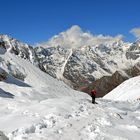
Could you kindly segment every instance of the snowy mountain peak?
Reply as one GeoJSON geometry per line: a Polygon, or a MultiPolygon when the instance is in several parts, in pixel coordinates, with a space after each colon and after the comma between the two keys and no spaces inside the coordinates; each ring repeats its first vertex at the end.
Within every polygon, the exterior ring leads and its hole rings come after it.
{"type": "Polygon", "coordinates": [[[28,46],[28,45],[17,40],[7,35],[0,35],[0,44],[2,48],[2,46],[6,48],[5,49],[9,51],[13,51],[14,49],[19,48],[17,49],[26,48],[27,50],[28,46]]]}
{"type": "Polygon", "coordinates": [[[9,36],[4,34],[0,34],[0,41],[3,40],[7,40],[12,37],[9,36]]]}
{"type": "Polygon", "coordinates": [[[21,57],[22,58],[27,59],[33,63],[35,63],[33,64],[37,63],[36,61],[35,52],[33,48],[29,45],[25,43],[23,43],[7,35],[0,35],[0,48],[4,48],[5,50],[6,51],[12,53],[21,57]]]}
{"type": "Polygon", "coordinates": [[[12,38],[11,38],[7,35],[0,35],[0,46],[5,48],[5,49],[9,50],[13,47],[11,47],[11,42],[12,38]]]}

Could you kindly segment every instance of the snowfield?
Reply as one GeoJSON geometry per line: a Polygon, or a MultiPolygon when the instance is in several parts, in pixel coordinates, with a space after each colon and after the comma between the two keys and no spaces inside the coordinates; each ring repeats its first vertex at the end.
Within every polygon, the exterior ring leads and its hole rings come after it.
{"type": "MultiPolygon", "coordinates": [[[[105,99],[96,99],[97,104],[92,104],[90,96],[86,94],[81,92],[75,91],[70,88],[61,81],[57,80],[53,78],[41,71],[29,62],[28,61],[7,52],[0,53],[0,68],[6,72],[7,72],[7,77],[4,81],[0,81],[0,140],[139,140],[140,136],[140,100],[126,100],[131,98],[131,96],[128,96],[125,101],[115,101],[111,100],[105,99]]],[[[134,89],[138,89],[137,84],[135,84],[134,89]]],[[[133,81],[135,81],[140,79],[139,77],[133,81]]],[[[130,83],[128,82],[128,88],[130,83]]]]}
{"type": "Polygon", "coordinates": [[[109,100],[97,99],[98,104],[91,104],[90,98],[76,98],[66,97],[64,98],[56,98],[44,100],[40,102],[36,101],[17,101],[6,99],[1,99],[0,102],[1,105],[0,110],[0,130],[4,132],[7,137],[11,140],[95,140],[93,139],[100,140],[104,139],[109,140],[139,140],[140,134],[140,101],[134,102],[116,102],[109,100]]]}

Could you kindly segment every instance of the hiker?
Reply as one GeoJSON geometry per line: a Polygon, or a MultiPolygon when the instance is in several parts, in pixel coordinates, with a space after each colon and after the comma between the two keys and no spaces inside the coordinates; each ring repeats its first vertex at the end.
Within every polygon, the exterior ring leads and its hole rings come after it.
{"type": "Polygon", "coordinates": [[[91,91],[92,103],[95,104],[96,92],[96,90],[94,89],[91,91]]]}

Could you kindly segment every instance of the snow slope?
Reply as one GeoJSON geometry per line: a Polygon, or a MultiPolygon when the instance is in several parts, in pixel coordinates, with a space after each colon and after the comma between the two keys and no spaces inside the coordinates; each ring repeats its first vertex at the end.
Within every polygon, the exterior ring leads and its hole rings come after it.
{"type": "Polygon", "coordinates": [[[25,94],[26,95],[30,98],[32,95],[32,94],[27,95],[29,91],[30,92],[33,92],[38,96],[38,94],[42,94],[40,97],[41,99],[43,95],[43,100],[46,96],[46,98],[50,97],[69,96],[76,96],[78,92],[74,92],[74,94],[71,94],[71,89],[61,81],[55,79],[43,72],[38,68],[36,67],[26,60],[22,59],[18,56],[15,55],[8,52],[7,52],[4,54],[0,55],[0,56],[4,61],[3,60],[0,64],[1,68],[2,68],[9,73],[11,73],[11,70],[14,71],[18,70],[19,71],[25,75],[25,77],[24,81],[21,81],[21,80],[16,83],[20,84],[18,83],[23,83],[23,86],[17,86],[17,84],[11,84],[16,80],[11,81],[11,83],[8,82],[9,78],[5,81],[0,83],[3,90],[5,90],[8,92],[14,92],[14,94],[17,98],[18,93],[20,97],[20,93],[21,94],[21,96],[25,94]],[[15,91],[15,88],[19,89],[15,91]],[[21,92],[19,92],[20,90],[21,92]],[[21,93],[22,92],[22,95],[21,93]]]}
{"type": "Polygon", "coordinates": [[[23,102],[9,100],[5,100],[1,99],[0,102],[1,106],[0,107],[0,128],[10,140],[94,140],[99,140],[103,139],[110,140],[139,140],[140,134],[140,102],[116,102],[107,100],[99,99],[97,100],[98,104],[92,105],[89,98],[79,99],[68,97],[66,98],[60,98],[50,99],[39,102],[32,101],[32,102],[25,101],[23,102]]]}
{"type": "Polygon", "coordinates": [[[126,100],[135,100],[140,99],[140,76],[138,76],[133,78],[132,78],[124,82],[116,88],[109,93],[103,97],[104,99],[119,100],[125,101],[126,100]]]}

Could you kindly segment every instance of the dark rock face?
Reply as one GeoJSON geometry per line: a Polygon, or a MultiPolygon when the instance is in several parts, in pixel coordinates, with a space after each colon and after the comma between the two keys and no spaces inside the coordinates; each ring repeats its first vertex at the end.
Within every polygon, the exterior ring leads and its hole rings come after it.
{"type": "Polygon", "coordinates": [[[20,80],[24,81],[24,80],[26,77],[26,75],[25,75],[17,69],[13,70],[15,71],[10,71],[10,73],[8,74],[10,74],[14,77],[20,80]]]}
{"type": "Polygon", "coordinates": [[[4,41],[0,41],[0,47],[6,49],[5,42],[4,41]]]}
{"type": "Polygon", "coordinates": [[[111,76],[105,76],[95,82],[93,85],[97,90],[98,95],[97,93],[98,98],[99,97],[102,97],[108,93],[123,82],[129,78],[127,77],[126,77],[122,74],[117,71],[111,76]]]}
{"type": "Polygon", "coordinates": [[[131,45],[129,49],[127,50],[126,54],[126,58],[129,59],[135,60],[140,57],[140,40],[137,41],[131,45]]]}
{"type": "Polygon", "coordinates": [[[81,60],[81,59],[79,58],[84,56],[81,55],[80,57],[80,54],[78,55],[77,53],[81,52],[79,51],[75,51],[77,52],[73,52],[73,53],[69,59],[65,67],[65,72],[64,70],[63,76],[70,81],[71,81],[72,84],[75,89],[76,89],[84,85],[88,85],[90,81],[94,81],[95,79],[91,74],[95,69],[96,71],[96,66],[93,62],[92,64],[89,62],[88,61],[85,65],[81,60]]]}
{"type": "Polygon", "coordinates": [[[126,70],[126,72],[129,76],[134,77],[140,75],[140,63],[138,63],[135,65],[130,69],[126,70]]]}
{"type": "Polygon", "coordinates": [[[8,75],[6,72],[5,70],[4,72],[4,70],[0,68],[0,81],[6,80],[6,79],[8,75]]]}

